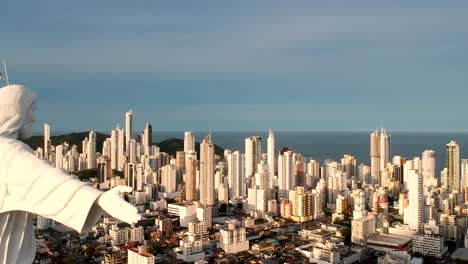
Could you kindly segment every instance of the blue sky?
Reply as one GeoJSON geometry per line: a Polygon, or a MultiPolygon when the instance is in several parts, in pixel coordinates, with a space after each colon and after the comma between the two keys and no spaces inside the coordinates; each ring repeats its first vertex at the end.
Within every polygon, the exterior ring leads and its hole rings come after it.
{"type": "Polygon", "coordinates": [[[6,1],[1,5],[0,24],[0,56],[8,59],[10,79],[14,82],[24,84],[37,92],[40,98],[36,131],[46,121],[57,131],[109,130],[118,123],[123,124],[125,110],[134,109],[136,130],[142,130],[145,122],[152,122],[154,130],[264,130],[270,127],[280,130],[372,130],[382,124],[390,130],[467,131],[468,125],[466,118],[468,90],[468,2],[461,1],[332,1],[240,1],[144,1],[137,3],[121,1],[6,1]]]}

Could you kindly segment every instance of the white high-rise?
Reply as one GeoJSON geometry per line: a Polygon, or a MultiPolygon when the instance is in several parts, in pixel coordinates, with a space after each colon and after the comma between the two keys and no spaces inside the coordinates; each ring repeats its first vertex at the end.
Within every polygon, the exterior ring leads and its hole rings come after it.
{"type": "Polygon", "coordinates": [[[130,112],[126,112],[126,118],[125,137],[125,149],[128,153],[129,147],[129,143],[132,135],[133,121],[133,110],[128,111],[130,112]]]}
{"type": "Polygon", "coordinates": [[[215,201],[214,196],[214,170],[215,166],[214,161],[214,146],[211,139],[211,135],[204,138],[200,146],[200,181],[199,185],[200,193],[200,204],[203,206],[213,206],[215,201]]]}
{"type": "Polygon", "coordinates": [[[353,178],[357,176],[357,162],[355,157],[348,154],[345,154],[341,160],[341,163],[342,171],[347,173],[347,175],[349,178],[353,178]]]}
{"type": "Polygon", "coordinates": [[[379,184],[380,164],[380,140],[379,135],[377,130],[376,130],[370,134],[370,149],[371,171],[371,184],[376,185],[374,184],[379,184]]]}
{"type": "Polygon", "coordinates": [[[111,162],[111,167],[113,170],[117,170],[118,166],[118,138],[119,134],[117,129],[115,129],[111,131],[111,156],[110,154],[111,162]]]}
{"type": "Polygon", "coordinates": [[[280,153],[278,157],[278,179],[279,195],[279,199],[287,199],[290,190],[292,190],[295,185],[295,180],[293,176],[293,152],[289,150],[284,151],[280,150],[280,153]]]}
{"type": "Polygon", "coordinates": [[[152,139],[152,126],[150,123],[146,123],[144,130],[143,137],[143,142],[144,154],[145,156],[149,156],[153,153],[151,153],[152,139]]]}
{"type": "Polygon", "coordinates": [[[436,186],[437,184],[435,176],[435,152],[432,150],[425,150],[422,154],[422,174],[424,178],[424,186],[427,187],[432,186],[436,186]]]}
{"type": "Polygon", "coordinates": [[[358,176],[359,180],[363,182],[364,183],[368,183],[371,181],[370,176],[371,169],[368,165],[361,163],[358,167],[358,176]]]}
{"type": "Polygon", "coordinates": [[[96,148],[96,133],[90,130],[88,138],[87,155],[87,168],[89,169],[93,169],[97,168],[96,148]]]}
{"type": "Polygon", "coordinates": [[[447,185],[448,190],[452,192],[454,190],[460,190],[460,168],[459,149],[459,145],[454,141],[452,141],[446,145],[446,155],[447,181],[448,187],[447,185]]]}
{"type": "Polygon", "coordinates": [[[262,159],[262,152],[261,137],[256,136],[252,136],[245,139],[245,175],[248,179],[249,178],[253,177],[256,171],[257,165],[262,159]]]}
{"type": "Polygon", "coordinates": [[[387,134],[385,130],[386,129],[381,128],[380,137],[380,170],[382,170],[384,169],[386,164],[390,161],[390,134],[387,134]]]}
{"type": "Polygon", "coordinates": [[[408,206],[404,210],[404,223],[409,225],[412,230],[416,230],[420,231],[424,223],[424,218],[425,214],[424,209],[424,199],[423,190],[424,192],[423,183],[423,175],[416,170],[410,169],[408,172],[408,206]]]}
{"type": "MultiPolygon", "coordinates": [[[[468,159],[462,159],[461,162],[461,170],[462,186],[462,190],[465,194],[467,193],[468,181],[468,159]]],[[[467,237],[468,239],[468,236],[467,237]]]]}
{"type": "Polygon", "coordinates": [[[269,171],[270,175],[274,175],[276,170],[275,161],[275,139],[274,134],[272,129],[269,129],[269,135],[267,141],[267,155],[269,171]]]}
{"type": "Polygon", "coordinates": [[[228,175],[229,195],[229,199],[231,199],[244,196],[244,167],[244,155],[238,151],[233,152],[229,152],[227,156],[228,170],[228,175]]]}
{"type": "Polygon", "coordinates": [[[194,134],[190,131],[186,131],[185,133],[184,131],[184,152],[195,151],[195,138],[194,134]]]}
{"type": "Polygon", "coordinates": [[[50,125],[48,124],[44,124],[44,159],[47,160],[49,159],[50,149],[51,145],[50,132],[50,125]]]}
{"type": "Polygon", "coordinates": [[[137,161],[137,156],[138,158],[137,151],[137,141],[135,139],[131,139],[128,146],[129,146],[127,153],[128,155],[128,162],[132,163],[136,163],[137,161]]]}
{"type": "Polygon", "coordinates": [[[125,162],[124,145],[124,133],[122,129],[121,130],[118,124],[116,128],[116,129],[112,130],[111,133],[111,168],[114,170],[118,170],[122,171],[125,162]]]}

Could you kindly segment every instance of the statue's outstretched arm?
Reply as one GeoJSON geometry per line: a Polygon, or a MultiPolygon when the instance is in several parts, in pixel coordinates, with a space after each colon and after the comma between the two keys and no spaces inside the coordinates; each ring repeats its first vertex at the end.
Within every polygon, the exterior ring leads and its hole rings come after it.
{"type": "Polygon", "coordinates": [[[48,163],[39,159],[31,153],[31,149],[25,145],[15,140],[11,140],[8,144],[7,153],[0,154],[0,178],[0,182],[6,190],[4,199],[0,204],[0,213],[15,210],[21,210],[37,214],[54,220],[72,228],[79,232],[91,228],[99,218],[102,212],[101,207],[112,215],[124,221],[136,222],[141,218],[133,207],[124,201],[117,199],[118,194],[117,190],[124,191],[120,189],[113,189],[104,193],[83,182],[74,179],[62,170],[54,168],[48,163]],[[112,198],[118,206],[112,204],[112,198]]]}

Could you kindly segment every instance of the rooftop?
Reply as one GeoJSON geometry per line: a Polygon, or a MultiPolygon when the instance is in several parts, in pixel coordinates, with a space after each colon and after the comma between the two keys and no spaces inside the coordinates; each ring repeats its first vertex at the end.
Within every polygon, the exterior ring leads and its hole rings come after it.
{"type": "Polygon", "coordinates": [[[368,238],[367,243],[370,244],[386,246],[393,246],[404,245],[410,243],[412,239],[411,238],[398,236],[388,235],[382,234],[384,235],[373,235],[368,238]]]}

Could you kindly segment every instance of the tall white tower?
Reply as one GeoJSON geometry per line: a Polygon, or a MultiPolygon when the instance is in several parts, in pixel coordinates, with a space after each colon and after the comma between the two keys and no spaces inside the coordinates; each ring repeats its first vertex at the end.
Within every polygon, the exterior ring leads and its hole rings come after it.
{"type": "Polygon", "coordinates": [[[227,156],[228,170],[229,199],[231,199],[244,196],[245,192],[244,188],[244,155],[238,151],[233,152],[229,152],[227,156]]]}
{"type": "Polygon", "coordinates": [[[214,167],[215,169],[214,160],[214,146],[211,139],[211,135],[204,138],[200,146],[200,182],[199,186],[200,192],[200,204],[203,206],[213,206],[215,201],[214,196],[214,167]]]}
{"type": "Polygon", "coordinates": [[[274,175],[276,170],[275,164],[275,139],[274,134],[272,129],[269,129],[269,135],[267,141],[267,152],[268,166],[270,175],[274,175]]]}
{"type": "Polygon", "coordinates": [[[435,172],[435,152],[432,150],[425,150],[422,154],[422,174],[424,178],[424,187],[434,186],[436,185],[435,172]]]}
{"type": "Polygon", "coordinates": [[[195,151],[195,138],[194,134],[190,131],[186,131],[185,133],[184,131],[184,152],[195,151]]]}
{"type": "Polygon", "coordinates": [[[371,171],[371,184],[376,185],[374,184],[379,184],[380,164],[380,140],[379,135],[377,130],[376,130],[370,134],[370,149],[371,171]]]}
{"type": "Polygon", "coordinates": [[[461,176],[462,182],[461,180],[462,190],[464,194],[465,192],[465,200],[467,200],[466,198],[468,183],[468,159],[462,159],[461,162],[461,176]]]}
{"type": "Polygon", "coordinates": [[[111,169],[113,170],[117,170],[118,166],[118,133],[117,129],[115,129],[111,131],[111,153],[110,157],[111,161],[111,169]]]}
{"type": "Polygon", "coordinates": [[[49,159],[50,149],[51,145],[50,132],[50,125],[48,124],[44,124],[44,159],[47,160],[49,159]]]}
{"type": "Polygon", "coordinates": [[[118,170],[122,171],[124,165],[126,160],[125,157],[124,150],[125,144],[124,137],[124,133],[122,129],[121,130],[118,124],[116,128],[116,129],[112,130],[111,135],[111,168],[114,170],[118,170]]]}
{"type": "Polygon", "coordinates": [[[144,154],[145,156],[149,156],[153,153],[149,153],[151,152],[152,140],[152,126],[150,123],[146,123],[143,135],[143,140],[144,154]]]}
{"type": "Polygon", "coordinates": [[[451,191],[456,190],[460,190],[460,168],[459,149],[459,145],[454,141],[452,141],[446,145],[446,154],[447,182],[448,186],[446,187],[451,191]]]}
{"type": "Polygon", "coordinates": [[[245,168],[246,166],[245,176],[250,179],[254,176],[255,173],[257,168],[257,164],[262,160],[262,152],[261,137],[257,136],[253,136],[245,139],[245,161],[246,159],[245,168]]]}
{"type": "Polygon", "coordinates": [[[281,149],[278,158],[278,179],[279,195],[279,199],[287,199],[290,190],[292,190],[295,185],[293,174],[293,154],[291,150],[287,149],[281,149]]]}
{"type": "Polygon", "coordinates": [[[96,133],[92,131],[90,131],[89,134],[88,138],[89,138],[88,142],[87,151],[87,168],[89,169],[93,169],[97,168],[96,149],[96,133]]]}
{"type": "Polygon", "coordinates": [[[390,160],[390,135],[386,133],[385,129],[381,128],[380,139],[380,170],[384,170],[385,166],[390,160]]]}
{"type": "Polygon", "coordinates": [[[422,228],[425,214],[424,211],[423,179],[423,176],[416,170],[410,169],[408,177],[408,200],[409,204],[404,210],[404,222],[409,225],[412,230],[419,230],[422,228]]]}
{"type": "Polygon", "coordinates": [[[128,111],[130,112],[126,112],[126,118],[125,137],[125,149],[128,153],[129,148],[129,144],[131,137],[132,133],[133,121],[133,110],[128,111]]]}

